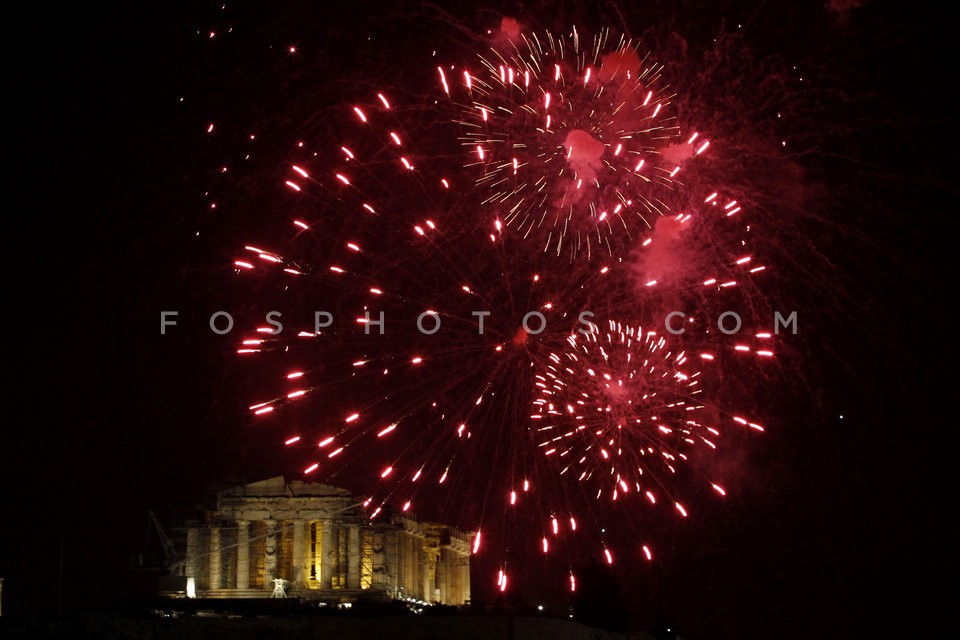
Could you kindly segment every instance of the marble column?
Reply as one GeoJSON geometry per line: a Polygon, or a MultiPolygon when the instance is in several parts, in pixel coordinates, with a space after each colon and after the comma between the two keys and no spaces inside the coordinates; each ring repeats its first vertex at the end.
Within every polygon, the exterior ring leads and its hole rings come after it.
{"type": "Polygon", "coordinates": [[[321,560],[320,589],[325,590],[331,589],[331,580],[334,567],[336,563],[336,558],[337,550],[334,546],[333,524],[331,520],[322,520],[321,545],[321,560]]]}
{"type": "Polygon", "coordinates": [[[304,539],[304,520],[293,520],[293,536],[291,570],[293,575],[289,578],[294,588],[299,588],[306,584],[307,579],[306,570],[304,539]]]}
{"type": "Polygon", "coordinates": [[[451,548],[449,562],[446,572],[447,576],[447,592],[445,596],[447,604],[458,605],[462,603],[460,599],[460,587],[459,576],[458,555],[451,548]]]}
{"type": "Polygon", "coordinates": [[[447,578],[448,564],[448,553],[446,549],[440,549],[438,555],[436,573],[436,587],[439,592],[439,600],[444,604],[449,604],[448,598],[449,596],[449,586],[447,578]]]}
{"type": "Polygon", "coordinates": [[[384,578],[388,581],[384,586],[388,589],[392,597],[397,597],[398,589],[400,585],[398,557],[400,540],[400,532],[394,532],[385,538],[384,543],[384,564],[386,572],[384,578]]]}
{"type": "Polygon", "coordinates": [[[350,524],[349,529],[347,554],[348,560],[347,589],[360,589],[360,556],[361,552],[360,545],[359,526],[350,524]]]}
{"type": "Polygon", "coordinates": [[[420,570],[421,586],[422,592],[421,599],[428,602],[432,602],[433,598],[433,582],[431,573],[435,570],[435,564],[431,565],[431,558],[428,550],[425,547],[420,553],[421,563],[420,570]]]}
{"type": "Polygon", "coordinates": [[[278,557],[279,552],[277,535],[278,521],[270,519],[266,521],[265,559],[264,564],[264,587],[272,591],[274,586],[273,581],[276,577],[278,557]]]}
{"type": "Polygon", "coordinates": [[[221,585],[221,545],[220,528],[216,526],[210,528],[209,575],[209,589],[220,589],[221,585]]]}
{"type": "Polygon", "coordinates": [[[249,521],[243,520],[237,520],[237,556],[236,589],[249,589],[249,569],[250,565],[249,556],[249,521]]]}
{"type": "Polygon", "coordinates": [[[199,532],[197,528],[193,527],[187,528],[186,549],[186,555],[184,569],[185,576],[195,578],[197,574],[197,563],[199,551],[199,532]]]}

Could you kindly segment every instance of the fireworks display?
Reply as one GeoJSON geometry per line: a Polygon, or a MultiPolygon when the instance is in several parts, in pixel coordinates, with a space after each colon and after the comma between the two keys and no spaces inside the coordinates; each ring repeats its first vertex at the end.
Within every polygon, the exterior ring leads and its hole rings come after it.
{"type": "Polygon", "coordinates": [[[232,266],[284,312],[242,337],[236,354],[259,361],[269,380],[248,410],[257,424],[275,431],[306,478],[340,483],[362,494],[371,519],[387,511],[426,513],[475,532],[473,550],[497,558],[496,589],[503,591],[523,577],[510,570],[514,559],[532,554],[554,558],[562,582],[574,592],[578,558],[593,555],[612,565],[621,557],[654,558],[646,517],[688,517],[694,509],[680,494],[692,482],[725,497],[724,477],[691,461],[691,450],[722,457],[726,430],[764,431],[755,417],[741,414],[724,391],[721,372],[732,358],[770,359],[774,354],[759,278],[768,276],[747,211],[696,175],[681,183],[687,161],[709,162],[707,137],[677,120],[662,81],[665,70],[630,41],[603,31],[584,46],[575,30],[568,35],[517,34],[476,59],[437,68],[437,94],[417,103],[383,87],[332,114],[338,139],[312,139],[308,132],[292,145],[278,180],[283,206],[292,210],[286,231],[247,244],[232,266]],[[610,537],[610,523],[623,523],[620,537],[610,537]]]}
{"type": "Polygon", "coordinates": [[[575,28],[570,38],[550,34],[523,33],[479,61],[480,71],[462,70],[462,77],[447,79],[443,68],[438,68],[445,93],[452,93],[448,82],[456,80],[454,98],[461,102],[461,143],[471,156],[486,209],[544,250],[560,255],[608,258],[629,251],[639,230],[650,230],[657,217],[670,213],[669,193],[681,186],[676,180],[685,158],[705,152],[710,143],[694,132],[680,145],[680,129],[671,108],[671,98],[660,86],[663,66],[638,53],[637,44],[621,37],[611,46],[612,35],[605,30],[584,47],[575,28]]]}
{"type": "MultiPolygon", "coordinates": [[[[598,330],[568,337],[566,351],[549,355],[550,364],[535,377],[539,393],[532,416],[537,443],[544,456],[558,461],[559,475],[574,474],[580,483],[592,482],[596,487],[596,500],[607,496],[612,502],[635,491],[656,505],[656,493],[662,486],[663,473],[674,474],[687,459],[684,450],[697,445],[715,449],[720,432],[704,418],[704,407],[699,401],[701,376],[700,361],[711,361],[710,354],[689,355],[683,351],[671,351],[667,340],[653,331],[645,331],[640,327],[625,327],[611,321],[605,333],[598,330]]],[[[733,419],[762,432],[762,427],[741,418],[733,419]]],[[[722,486],[710,483],[719,495],[726,495],[722,486]]],[[[687,512],[679,502],[673,503],[684,517],[687,512]]]]}
{"type": "Polygon", "coordinates": [[[953,466],[946,460],[952,335],[941,310],[954,288],[953,43],[948,3],[830,2],[231,2],[36,5],[34,19],[10,21],[10,226],[18,233],[8,262],[12,323],[28,335],[10,340],[4,544],[0,545],[3,627],[13,636],[132,636],[153,625],[192,633],[197,611],[212,609],[216,628],[250,626],[232,614],[257,615],[257,629],[390,635],[490,635],[724,638],[890,637],[942,631],[943,562],[954,546],[940,506],[953,466]],[[245,514],[243,527],[213,499],[236,491],[271,495],[283,483],[286,495],[332,495],[328,510],[245,514]],[[269,602],[271,578],[287,580],[287,602],[269,602]]]}

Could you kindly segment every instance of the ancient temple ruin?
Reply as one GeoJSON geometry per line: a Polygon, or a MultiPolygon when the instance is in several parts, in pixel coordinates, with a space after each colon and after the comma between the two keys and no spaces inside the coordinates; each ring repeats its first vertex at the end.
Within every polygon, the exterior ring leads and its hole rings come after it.
{"type": "Polygon", "coordinates": [[[278,477],[221,491],[217,496],[215,508],[206,511],[204,520],[188,523],[183,571],[188,596],[210,598],[261,598],[279,595],[329,602],[348,602],[363,597],[410,600],[459,606],[470,601],[470,557],[472,534],[444,525],[418,521],[402,515],[383,515],[371,521],[362,508],[362,504],[346,490],[322,484],[291,481],[278,477]]]}

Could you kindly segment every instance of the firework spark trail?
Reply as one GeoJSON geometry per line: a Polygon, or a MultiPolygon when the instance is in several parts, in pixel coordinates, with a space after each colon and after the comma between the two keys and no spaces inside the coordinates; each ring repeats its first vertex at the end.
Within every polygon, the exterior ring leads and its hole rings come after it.
{"type": "MultiPolygon", "coordinates": [[[[650,319],[653,300],[711,302],[685,317],[688,329],[766,268],[744,247],[741,206],[717,192],[672,197],[679,165],[668,171],[653,162],[676,151],[634,139],[674,140],[676,127],[660,113],[670,101],[653,88],[661,67],[650,64],[635,78],[634,45],[623,40],[606,55],[606,32],[586,51],[548,35],[545,47],[532,35],[525,39],[530,63],[488,65],[489,78],[462,76],[466,91],[492,104],[489,116],[504,118],[498,96],[533,96],[536,82],[544,109],[524,109],[503,131],[543,139],[537,152],[527,148],[514,164],[499,155],[507,143],[485,132],[476,152],[485,175],[498,172],[507,181],[547,165],[558,149],[566,149],[564,161],[580,160],[583,146],[567,128],[590,127],[588,137],[604,142],[594,165],[588,153],[578,170],[565,169],[540,182],[555,195],[592,170],[593,185],[574,198],[586,224],[565,222],[569,258],[590,257],[591,246],[633,252],[634,270],[620,258],[603,263],[565,259],[559,239],[556,251],[527,251],[531,236],[554,238],[558,225],[529,226],[532,211],[522,208],[492,222],[476,208],[477,194],[501,187],[465,176],[477,167],[453,167],[417,150],[430,136],[406,123],[386,91],[345,109],[344,138],[333,145],[336,161],[322,161],[298,152],[289,163],[281,184],[292,198],[309,204],[314,213],[291,220],[290,236],[277,251],[262,243],[248,245],[234,263],[237,273],[257,277],[297,296],[330,301],[329,328],[307,324],[274,336],[266,325],[242,339],[237,353],[285,363],[273,396],[249,406],[252,415],[268,424],[301,424],[301,429],[279,435],[286,446],[301,452],[302,470],[309,477],[340,478],[364,495],[371,518],[389,507],[453,515],[461,527],[476,529],[475,553],[485,549],[480,531],[524,529],[525,540],[513,553],[568,554],[559,539],[576,535],[612,564],[619,553],[604,536],[600,514],[632,501],[668,503],[684,519],[689,513],[669,478],[683,471],[702,477],[686,458],[689,447],[714,448],[724,427],[763,429],[749,418],[729,413],[725,426],[711,420],[709,372],[729,354],[771,357],[770,332],[755,330],[751,339],[688,330],[682,337],[664,335],[663,318],[650,319]],[[589,112],[589,120],[535,126],[550,108],[562,113],[589,112]],[[540,334],[523,329],[521,320],[531,311],[543,314],[547,328],[540,334]],[[644,113],[650,125],[643,131],[624,127],[637,117],[618,119],[623,110],[644,113]],[[580,311],[594,311],[595,332],[584,336],[580,311]],[[618,324],[612,318],[641,319],[656,332],[618,324]],[[551,77],[543,71],[548,59],[562,61],[551,77]],[[621,156],[634,155],[632,172],[617,164],[621,156]],[[481,336],[476,312],[488,312],[481,336]],[[653,206],[654,190],[663,188],[664,199],[653,206]],[[594,245],[584,229],[601,230],[594,245]],[[382,311],[386,325],[382,337],[376,322],[382,311]],[[567,146],[546,139],[565,134],[567,146]],[[635,291],[636,270],[646,279],[635,291]],[[533,529],[510,523],[535,520],[533,529]],[[613,218],[625,229],[614,235],[613,218]]],[[[502,545],[498,589],[507,590],[509,552],[502,545]]],[[[707,142],[692,134],[678,157],[707,149],[707,142]]],[[[720,478],[703,478],[719,496],[726,495],[720,478]]],[[[525,201],[526,192],[512,189],[505,200],[525,201]]],[[[439,68],[443,88],[450,93],[452,80],[439,68]]],[[[650,560],[652,544],[643,544],[643,555],[650,560]]],[[[577,579],[564,573],[572,591],[577,579]]]]}

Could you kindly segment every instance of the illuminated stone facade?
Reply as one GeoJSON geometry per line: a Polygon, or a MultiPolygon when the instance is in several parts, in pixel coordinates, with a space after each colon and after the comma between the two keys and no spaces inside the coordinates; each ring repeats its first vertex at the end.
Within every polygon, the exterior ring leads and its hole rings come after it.
{"type": "Polygon", "coordinates": [[[299,482],[278,477],[229,489],[218,494],[216,508],[206,512],[205,522],[188,525],[184,570],[190,596],[221,598],[269,597],[274,591],[277,578],[287,581],[282,584],[287,596],[328,601],[350,601],[362,596],[416,600],[456,606],[470,602],[470,546],[472,535],[442,524],[419,522],[403,516],[383,516],[371,522],[356,499],[348,491],[323,484],[299,482]]]}

